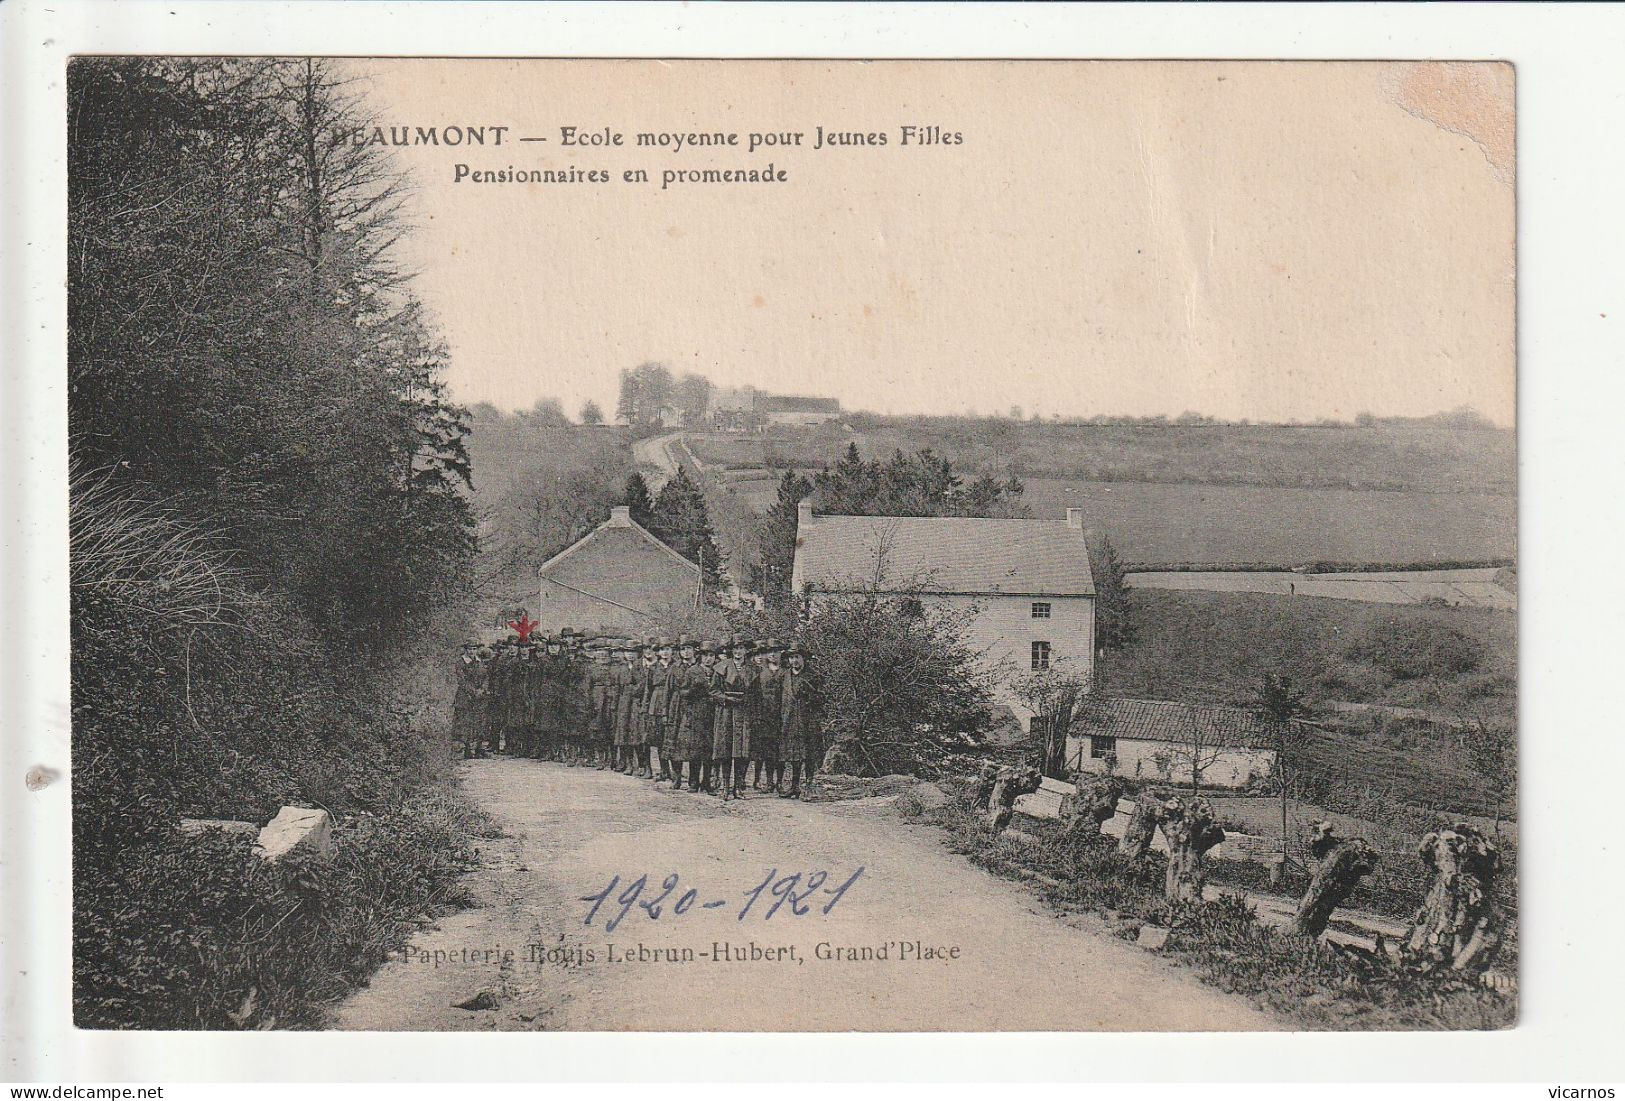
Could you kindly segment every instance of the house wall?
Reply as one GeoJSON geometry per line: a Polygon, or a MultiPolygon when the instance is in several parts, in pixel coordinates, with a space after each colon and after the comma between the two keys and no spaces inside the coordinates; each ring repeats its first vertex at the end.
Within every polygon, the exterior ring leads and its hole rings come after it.
{"type": "Polygon", "coordinates": [[[639,631],[652,628],[663,614],[675,607],[693,607],[699,579],[697,569],[676,559],[629,528],[603,528],[586,544],[541,575],[539,599],[533,616],[549,634],[567,626],[580,630],[608,630],[639,631]]]}
{"type": "Polygon", "coordinates": [[[767,423],[775,425],[798,426],[812,426],[821,425],[840,418],[841,414],[836,412],[796,411],[772,411],[765,415],[767,423]]]}
{"type": "MultiPolygon", "coordinates": [[[[1148,739],[1133,739],[1118,737],[1116,744],[1116,774],[1127,777],[1188,784],[1190,779],[1189,759],[1174,742],[1148,739]]],[[[1218,751],[1218,757],[1202,771],[1203,786],[1242,788],[1268,776],[1273,770],[1276,754],[1273,749],[1227,748],[1218,751]]],[[[1084,772],[1105,773],[1106,761],[1091,756],[1092,737],[1084,735],[1068,737],[1067,763],[1070,768],[1084,772]]]]}
{"type": "Polygon", "coordinates": [[[1095,620],[1094,598],[1089,596],[975,596],[952,594],[925,598],[972,614],[967,641],[975,650],[986,651],[986,659],[991,666],[1002,661],[1008,663],[1008,675],[995,685],[994,699],[1011,710],[1026,730],[1033,714],[1015,695],[1012,683],[1031,673],[1031,642],[1048,641],[1051,645],[1051,666],[1063,660],[1069,668],[1087,679],[1093,679],[1095,620]],[[1030,612],[1034,601],[1050,603],[1052,613],[1048,619],[1033,619],[1030,612]]]}

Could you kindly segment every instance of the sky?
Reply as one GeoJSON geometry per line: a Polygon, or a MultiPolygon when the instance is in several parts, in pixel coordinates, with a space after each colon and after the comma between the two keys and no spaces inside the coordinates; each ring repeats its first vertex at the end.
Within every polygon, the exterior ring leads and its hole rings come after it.
{"type": "Polygon", "coordinates": [[[451,351],[450,387],[456,399],[518,409],[554,396],[573,414],[588,398],[612,411],[620,371],[652,360],[729,385],[839,397],[845,407],[892,413],[1207,415],[1268,421],[1430,414],[1467,405],[1504,426],[1515,418],[1513,84],[1510,66],[1460,63],[527,61],[406,59],[344,63],[382,126],[487,126],[486,147],[410,145],[389,150],[413,184],[405,257],[451,351]],[[566,169],[606,171],[609,183],[482,183],[456,179],[459,163],[470,171],[566,169]],[[766,169],[770,162],[786,179],[754,184],[660,184],[664,170],[766,169]],[[638,132],[737,132],[738,148],[638,148],[638,132]],[[564,148],[562,127],[622,133],[621,146],[564,148]],[[817,130],[886,134],[888,143],[813,147],[817,130]],[[960,143],[900,143],[907,125],[963,135],[960,143]],[[802,133],[801,143],[748,151],[751,133],[802,133]],[[622,182],[626,169],[644,169],[650,182],[622,182]]]}

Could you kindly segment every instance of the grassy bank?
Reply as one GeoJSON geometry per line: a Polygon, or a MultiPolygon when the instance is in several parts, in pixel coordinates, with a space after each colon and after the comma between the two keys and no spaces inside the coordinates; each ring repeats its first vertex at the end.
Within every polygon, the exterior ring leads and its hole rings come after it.
{"type": "Polygon", "coordinates": [[[1036,883],[1047,902],[1059,910],[1099,914],[1115,934],[1131,939],[1148,923],[1170,930],[1162,951],[1196,970],[1206,983],[1243,996],[1299,1027],[1318,1030],[1413,1030],[1510,1028],[1517,1022],[1516,998],[1463,978],[1413,975],[1388,962],[1348,954],[1322,942],[1293,937],[1262,922],[1239,896],[1204,903],[1170,903],[1162,897],[1163,857],[1155,852],[1139,862],[1120,856],[1107,840],[1068,841],[1048,835],[1031,844],[989,835],[981,815],[957,799],[931,811],[912,806],[913,817],[944,829],[950,848],[997,875],[1036,883]]]}
{"type": "Polygon", "coordinates": [[[342,815],[334,832],[338,855],[326,864],[293,856],[269,865],[252,854],[253,837],[212,831],[197,836],[162,829],[79,876],[75,938],[76,1025],[84,1028],[253,1029],[321,1027],[327,1009],[360,984],[391,954],[402,947],[420,922],[464,906],[457,880],[476,858],[475,836],[491,828],[450,789],[424,789],[381,811],[342,815]]]}
{"type": "Polygon", "coordinates": [[[96,486],[78,488],[73,504],[74,1022],[84,1028],[291,1028],[317,1025],[326,1006],[365,979],[390,950],[403,943],[418,918],[459,905],[455,880],[475,858],[475,837],[489,829],[455,793],[444,713],[433,707],[443,656],[433,632],[397,639],[370,652],[335,641],[277,592],[252,585],[209,530],[191,525],[167,508],[96,486]],[[265,823],[284,805],[326,809],[333,816],[338,854],[329,864],[290,858],[270,866],[252,854],[253,833],[183,832],[186,817],[265,823]]]}

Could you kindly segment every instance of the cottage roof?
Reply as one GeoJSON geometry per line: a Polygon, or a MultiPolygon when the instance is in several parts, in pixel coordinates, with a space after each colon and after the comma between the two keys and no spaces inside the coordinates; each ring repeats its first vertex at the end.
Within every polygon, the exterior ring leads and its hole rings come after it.
{"type": "Polygon", "coordinates": [[[799,519],[794,584],[829,591],[848,589],[872,581],[879,553],[884,550],[889,591],[913,591],[984,595],[1081,596],[1095,593],[1084,532],[1063,520],[813,515],[799,519]]]}
{"type": "Polygon", "coordinates": [[[544,578],[557,571],[570,559],[596,544],[629,540],[646,542],[698,576],[701,570],[698,565],[680,554],[630,518],[629,509],[625,506],[613,507],[611,518],[540,566],[538,572],[544,578]]]}
{"type": "Polygon", "coordinates": [[[1089,736],[1109,736],[1121,739],[1190,743],[1195,731],[1200,731],[1204,743],[1215,747],[1226,746],[1241,748],[1274,749],[1279,745],[1282,723],[1264,712],[1231,706],[1155,700],[1109,698],[1092,700],[1084,706],[1077,732],[1089,736]]]}

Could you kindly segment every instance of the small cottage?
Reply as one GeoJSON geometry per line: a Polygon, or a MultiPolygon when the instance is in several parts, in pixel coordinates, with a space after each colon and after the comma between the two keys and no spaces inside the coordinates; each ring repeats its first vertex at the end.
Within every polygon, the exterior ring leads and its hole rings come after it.
{"type": "Polygon", "coordinates": [[[701,568],[681,555],[631,519],[627,506],[613,508],[610,519],[542,565],[539,570],[540,592],[535,618],[543,634],[555,632],[567,626],[580,630],[602,630],[635,633],[649,629],[676,610],[697,608],[701,593],[701,568]]]}
{"type": "Polygon", "coordinates": [[[1076,772],[1114,773],[1125,777],[1188,785],[1197,772],[1202,786],[1244,789],[1272,773],[1285,725],[1260,711],[1228,706],[1139,699],[1095,699],[1086,704],[1068,739],[1067,763],[1076,772]]]}

